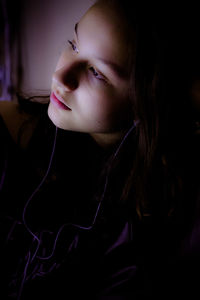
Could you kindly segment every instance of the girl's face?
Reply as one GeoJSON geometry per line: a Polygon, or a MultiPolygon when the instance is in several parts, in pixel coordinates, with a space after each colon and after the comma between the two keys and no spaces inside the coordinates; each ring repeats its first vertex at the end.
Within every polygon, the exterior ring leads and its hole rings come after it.
{"type": "Polygon", "coordinates": [[[48,110],[48,114],[53,123],[58,127],[67,130],[83,132],[89,133],[98,143],[104,146],[116,142],[122,135],[128,124],[130,117],[130,102],[128,97],[129,75],[127,64],[128,62],[128,37],[124,23],[116,13],[110,8],[102,4],[98,3],[91,7],[75,27],[74,39],[68,42],[68,46],[61,55],[52,78],[52,88],[48,110]]]}

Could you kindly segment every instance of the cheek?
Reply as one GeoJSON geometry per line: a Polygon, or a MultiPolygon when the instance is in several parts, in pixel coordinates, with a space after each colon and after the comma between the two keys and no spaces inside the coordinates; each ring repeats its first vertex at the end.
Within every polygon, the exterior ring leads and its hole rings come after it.
{"type": "Polygon", "coordinates": [[[126,113],[128,116],[128,107],[127,100],[124,99],[115,94],[112,90],[105,90],[102,88],[101,90],[97,89],[97,91],[83,94],[79,96],[80,102],[79,108],[80,106],[81,113],[88,121],[92,121],[100,126],[102,130],[113,130],[121,125],[121,121],[126,118],[126,113]]]}

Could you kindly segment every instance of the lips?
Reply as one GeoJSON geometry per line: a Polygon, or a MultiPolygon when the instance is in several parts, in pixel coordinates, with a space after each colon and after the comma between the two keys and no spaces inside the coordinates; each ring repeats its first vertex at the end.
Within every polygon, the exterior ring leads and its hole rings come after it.
{"type": "Polygon", "coordinates": [[[53,91],[50,96],[50,101],[57,107],[64,110],[71,110],[65,103],[64,105],[64,101],[61,97],[57,96],[53,91]]]}

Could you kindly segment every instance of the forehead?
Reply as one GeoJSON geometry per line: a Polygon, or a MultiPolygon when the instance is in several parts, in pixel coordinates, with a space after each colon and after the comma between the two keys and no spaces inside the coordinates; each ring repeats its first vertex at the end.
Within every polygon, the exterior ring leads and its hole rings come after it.
{"type": "Polygon", "coordinates": [[[129,36],[127,27],[126,23],[115,10],[105,5],[95,4],[87,12],[81,19],[78,26],[78,37],[83,44],[87,43],[91,48],[97,57],[102,57],[106,60],[111,60],[120,65],[125,64],[127,59],[128,53],[128,44],[129,36]]]}

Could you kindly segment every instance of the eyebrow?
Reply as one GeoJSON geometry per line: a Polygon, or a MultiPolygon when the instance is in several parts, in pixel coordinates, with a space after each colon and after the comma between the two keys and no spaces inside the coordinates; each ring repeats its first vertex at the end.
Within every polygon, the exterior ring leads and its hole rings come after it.
{"type": "MultiPolygon", "coordinates": [[[[127,71],[128,70],[125,70],[121,67],[118,65],[117,64],[105,59],[97,57],[98,60],[102,62],[106,65],[110,67],[117,76],[121,78],[126,78],[128,76],[127,71]]],[[[74,29],[77,37],[78,39],[78,21],[75,25],[74,29]]]]}
{"type": "Polygon", "coordinates": [[[76,22],[75,27],[74,29],[77,36],[78,38],[78,22],[77,24],[76,22]]]}

